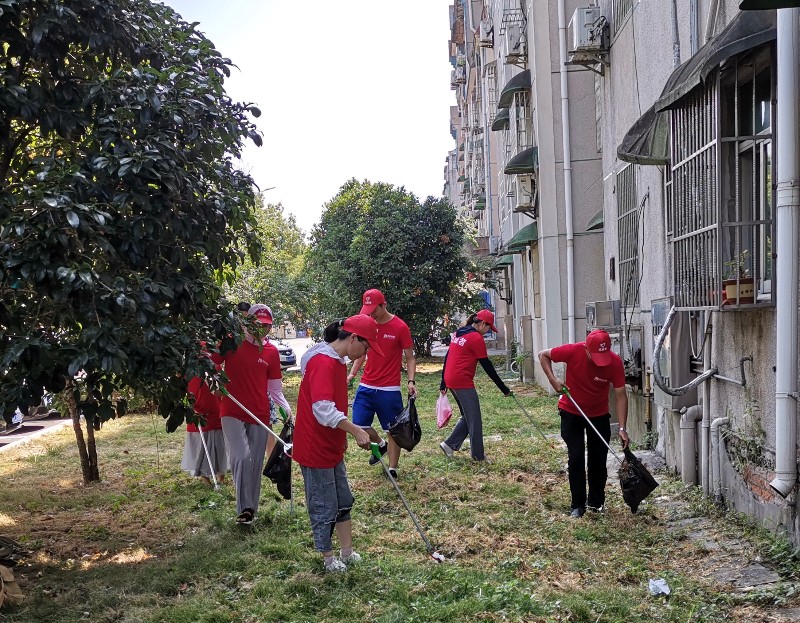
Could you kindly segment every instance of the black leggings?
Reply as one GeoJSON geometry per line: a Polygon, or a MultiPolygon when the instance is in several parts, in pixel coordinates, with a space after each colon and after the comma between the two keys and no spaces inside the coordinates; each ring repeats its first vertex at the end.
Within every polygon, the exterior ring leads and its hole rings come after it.
{"type": "MultiPolygon", "coordinates": [[[[563,410],[558,410],[561,417],[561,436],[568,448],[568,473],[572,508],[582,508],[588,505],[597,508],[605,504],[605,487],[607,479],[606,459],[608,451],[607,447],[583,417],[563,410]],[[588,499],[586,489],[588,471],[588,499]]],[[[592,417],[591,421],[607,443],[610,442],[610,414],[592,417]]]]}

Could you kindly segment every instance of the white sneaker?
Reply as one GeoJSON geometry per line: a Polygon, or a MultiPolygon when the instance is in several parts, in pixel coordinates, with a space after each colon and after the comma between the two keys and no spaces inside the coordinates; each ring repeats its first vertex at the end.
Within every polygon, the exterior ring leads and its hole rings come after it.
{"type": "Polygon", "coordinates": [[[343,572],[347,570],[346,564],[340,559],[335,557],[331,561],[330,563],[325,562],[324,567],[326,572],[343,572]]]}
{"type": "Polygon", "coordinates": [[[341,556],[340,560],[346,565],[350,565],[351,564],[360,562],[363,558],[357,552],[353,551],[349,556],[341,556]]]}
{"type": "Polygon", "coordinates": [[[449,458],[452,458],[454,454],[454,450],[443,441],[439,444],[441,449],[445,455],[449,458]]]}

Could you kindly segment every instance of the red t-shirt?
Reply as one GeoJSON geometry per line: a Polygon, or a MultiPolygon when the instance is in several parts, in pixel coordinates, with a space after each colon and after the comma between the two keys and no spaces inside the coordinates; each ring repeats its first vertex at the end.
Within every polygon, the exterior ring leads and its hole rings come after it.
{"type": "MultiPolygon", "coordinates": [[[[625,379],[623,362],[617,354],[611,352],[612,362],[607,366],[598,366],[590,361],[586,354],[585,343],[581,342],[552,348],[550,357],[553,362],[566,362],[566,374],[565,383],[574,399],[589,418],[609,414],[609,385],[618,388],[625,387],[625,379]]],[[[562,395],[558,404],[558,408],[577,415],[575,407],[566,395],[562,395]]]]}
{"type": "MultiPolygon", "coordinates": [[[[188,384],[187,392],[194,396],[194,411],[204,416],[206,424],[202,426],[204,431],[221,429],[221,421],[219,413],[220,405],[220,399],[212,393],[206,384],[198,377],[193,377],[188,384]]],[[[187,423],[187,432],[198,432],[198,425],[187,423]]]]}
{"type": "Polygon", "coordinates": [[[313,356],[306,364],[299,390],[293,441],[292,458],[302,466],[316,468],[333,468],[345,457],[346,433],[342,430],[321,425],[313,414],[312,405],[319,401],[332,401],[338,410],[347,416],[348,406],[347,367],[342,361],[321,353],[313,356]]]}
{"type": "Polygon", "coordinates": [[[474,388],[474,378],[478,359],[489,357],[483,337],[476,329],[459,336],[458,332],[452,336],[448,351],[444,377],[446,387],[452,389],[463,389],[474,388]]]}
{"type": "Polygon", "coordinates": [[[388,322],[378,325],[379,329],[377,341],[385,356],[381,356],[373,350],[368,351],[366,364],[360,383],[374,388],[399,387],[401,382],[402,352],[413,347],[413,342],[408,325],[397,316],[393,316],[388,322]]]}
{"type": "MultiPolygon", "coordinates": [[[[234,351],[230,351],[223,357],[211,357],[216,363],[222,363],[229,381],[226,386],[227,391],[247,408],[265,424],[269,424],[269,401],[267,391],[268,380],[282,379],[279,352],[273,344],[266,344],[260,347],[246,340],[234,351]]],[[[219,414],[223,417],[233,417],[248,424],[256,422],[231,400],[223,395],[219,414]]]]}

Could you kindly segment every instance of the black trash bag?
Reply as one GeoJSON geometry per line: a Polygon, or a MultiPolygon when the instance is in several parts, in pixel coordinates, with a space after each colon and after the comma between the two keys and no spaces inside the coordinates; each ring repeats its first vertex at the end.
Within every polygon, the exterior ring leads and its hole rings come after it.
{"type": "Polygon", "coordinates": [[[618,472],[623,498],[626,503],[631,509],[632,513],[636,513],[640,504],[658,485],[658,483],[643,464],[633,453],[628,447],[624,448],[625,459],[620,467],[618,472]]]}
{"type": "Polygon", "coordinates": [[[420,423],[414,398],[409,398],[408,404],[398,416],[388,431],[392,438],[398,446],[410,452],[420,441],[422,432],[420,423]]]}
{"type": "MultiPolygon", "coordinates": [[[[283,444],[276,442],[264,468],[263,475],[271,480],[276,486],[278,491],[284,499],[290,500],[292,496],[291,487],[291,469],[292,459],[286,454],[283,444]]],[[[293,431],[293,424],[290,422],[285,423],[279,436],[285,443],[292,443],[293,431]]]]}

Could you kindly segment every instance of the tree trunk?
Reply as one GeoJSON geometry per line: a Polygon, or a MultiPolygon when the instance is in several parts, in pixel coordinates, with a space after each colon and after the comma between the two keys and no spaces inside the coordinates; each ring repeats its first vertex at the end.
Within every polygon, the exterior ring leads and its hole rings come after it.
{"type": "Polygon", "coordinates": [[[92,455],[94,456],[93,465],[90,459],[90,453],[87,447],[84,437],[80,419],[80,415],[74,395],[75,385],[73,379],[68,379],[63,395],[72,421],[81,463],[81,467],[84,484],[88,484],[100,480],[97,464],[96,450],[93,433],[91,426],[87,426],[90,439],[90,446],[92,455]]]}
{"type": "Polygon", "coordinates": [[[89,464],[91,472],[91,477],[93,482],[99,482],[100,480],[99,469],[95,437],[95,430],[93,423],[87,422],[87,430],[88,446],[89,464]]]}

